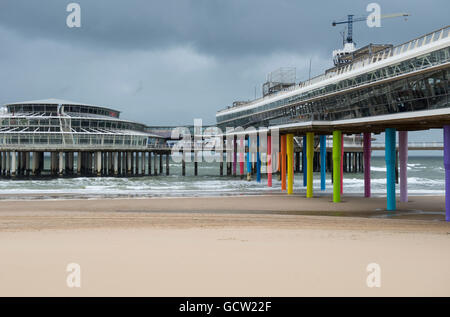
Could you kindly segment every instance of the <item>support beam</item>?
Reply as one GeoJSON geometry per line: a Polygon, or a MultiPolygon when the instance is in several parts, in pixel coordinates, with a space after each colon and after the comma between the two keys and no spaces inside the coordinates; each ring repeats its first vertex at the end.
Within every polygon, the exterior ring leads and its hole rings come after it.
{"type": "Polygon", "coordinates": [[[450,125],[447,125],[443,127],[444,150],[444,159],[445,179],[445,199],[446,221],[450,223],[450,125]]]}
{"type": "Polygon", "coordinates": [[[341,200],[341,158],[342,160],[341,151],[341,147],[342,135],[341,131],[335,130],[333,133],[333,151],[332,155],[333,161],[333,202],[340,202],[341,200]]]}
{"type": "Polygon", "coordinates": [[[396,151],[396,132],[394,128],[387,128],[385,131],[385,156],[387,175],[386,174],[387,180],[386,178],[387,188],[387,211],[396,211],[395,182],[395,173],[396,151]]]}
{"type": "Polygon", "coordinates": [[[307,138],[305,134],[303,137],[302,159],[303,175],[303,186],[307,186],[307,147],[307,138]]]}
{"type": "Polygon", "coordinates": [[[96,166],[97,170],[96,173],[97,171],[97,176],[101,176],[102,164],[102,152],[98,151],[97,153],[96,151],[96,162],[97,162],[96,166]]]}
{"type": "Polygon", "coordinates": [[[293,134],[287,134],[286,137],[287,167],[288,182],[288,186],[287,193],[289,194],[293,194],[293,185],[294,181],[293,168],[293,150],[294,146],[293,141],[293,134]]]}
{"type": "Polygon", "coordinates": [[[170,171],[169,170],[170,156],[168,152],[165,156],[166,158],[166,176],[169,176],[170,172],[169,174],[170,171]]]}
{"type": "Polygon", "coordinates": [[[257,159],[256,166],[256,180],[259,184],[261,181],[261,167],[260,146],[260,142],[259,135],[256,136],[257,140],[257,146],[256,161],[257,159]]]}
{"type": "Polygon", "coordinates": [[[371,163],[371,133],[366,131],[363,135],[363,147],[364,169],[364,196],[366,197],[370,197],[371,195],[371,173],[370,169],[371,163]]]}
{"type": "Polygon", "coordinates": [[[326,188],[326,135],[321,135],[320,138],[320,162],[321,182],[321,189],[323,192],[326,188]]]}
{"type": "Polygon", "coordinates": [[[307,140],[306,144],[307,152],[307,193],[306,197],[308,198],[312,198],[313,196],[313,169],[314,147],[314,133],[312,132],[307,132],[306,138],[307,140]]]}
{"type": "Polygon", "coordinates": [[[287,139],[286,135],[281,135],[281,140],[280,144],[281,148],[281,187],[282,191],[286,190],[286,153],[287,139]]]}
{"type": "Polygon", "coordinates": [[[17,152],[13,151],[11,153],[11,169],[10,173],[11,177],[15,177],[16,175],[17,166],[16,159],[16,153],[17,152]]]}
{"type": "Polygon", "coordinates": [[[407,172],[408,150],[408,131],[399,131],[399,161],[400,167],[399,171],[400,181],[400,202],[408,202],[407,177],[407,172]]]}
{"type": "Polygon", "coordinates": [[[271,137],[269,134],[267,137],[267,175],[268,187],[272,187],[272,154],[271,141],[271,137]]]}
{"type": "Polygon", "coordinates": [[[250,135],[248,135],[247,146],[247,181],[251,181],[252,168],[251,155],[250,151],[251,145],[251,139],[250,135]]]}

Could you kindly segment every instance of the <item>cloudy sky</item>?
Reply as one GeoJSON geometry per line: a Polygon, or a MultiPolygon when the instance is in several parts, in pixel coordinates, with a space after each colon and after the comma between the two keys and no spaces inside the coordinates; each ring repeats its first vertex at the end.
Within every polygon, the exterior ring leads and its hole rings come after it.
{"type": "MultiPolygon", "coordinates": [[[[298,80],[307,79],[309,59],[312,59],[312,75],[319,74],[332,65],[331,51],[341,46],[340,32],[344,27],[331,27],[332,20],[345,19],[347,14],[365,15],[368,1],[230,0],[129,0],[125,1],[99,0],[77,0],[81,7],[81,28],[68,28],[66,6],[73,1],[55,0],[0,0],[0,103],[49,98],[58,98],[110,106],[123,111],[123,117],[152,125],[173,125],[192,124],[194,118],[203,118],[204,123],[214,123],[216,111],[230,104],[235,100],[245,100],[261,94],[261,86],[267,73],[280,67],[296,66],[298,80]]],[[[383,20],[381,28],[368,28],[365,22],[355,23],[354,28],[354,39],[358,47],[371,43],[400,43],[448,24],[449,0],[415,1],[411,0],[393,1],[378,1],[383,13],[407,12],[411,14],[407,21],[402,18],[383,20]]]]}

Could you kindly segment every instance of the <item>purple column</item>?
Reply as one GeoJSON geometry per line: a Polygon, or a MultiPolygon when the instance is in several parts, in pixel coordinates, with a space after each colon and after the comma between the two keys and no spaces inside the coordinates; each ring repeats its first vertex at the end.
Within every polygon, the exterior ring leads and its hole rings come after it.
{"type": "Polygon", "coordinates": [[[371,153],[371,133],[366,131],[363,135],[363,148],[364,170],[364,193],[365,197],[370,197],[371,195],[371,177],[370,173],[371,153]]]}
{"type": "Polygon", "coordinates": [[[400,167],[399,171],[400,181],[400,202],[408,202],[407,179],[407,171],[408,149],[408,131],[399,131],[399,163],[400,167]]]}
{"type": "Polygon", "coordinates": [[[236,176],[237,168],[237,136],[234,136],[233,143],[233,175],[236,176]]]}
{"type": "Polygon", "coordinates": [[[445,179],[445,199],[446,217],[446,221],[450,222],[450,125],[446,125],[443,129],[444,135],[444,157],[445,179]]]}

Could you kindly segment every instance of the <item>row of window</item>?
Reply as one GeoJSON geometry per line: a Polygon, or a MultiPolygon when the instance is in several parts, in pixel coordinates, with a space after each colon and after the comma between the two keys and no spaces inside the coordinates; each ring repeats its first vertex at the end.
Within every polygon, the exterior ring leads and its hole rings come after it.
{"type": "Polygon", "coordinates": [[[307,91],[300,94],[266,104],[255,108],[232,113],[225,115],[217,116],[217,123],[220,124],[227,122],[229,126],[238,126],[234,122],[236,118],[254,115],[254,114],[294,103],[303,101],[324,95],[360,85],[364,83],[370,83],[382,79],[424,68],[434,65],[450,61],[450,47],[442,49],[419,57],[417,57],[370,72],[348,79],[312,90],[307,91]]]}
{"type": "Polygon", "coordinates": [[[45,113],[51,115],[58,115],[58,112],[75,113],[79,113],[99,115],[103,116],[119,118],[120,112],[110,109],[95,107],[79,105],[63,105],[61,109],[58,111],[58,105],[52,104],[19,104],[17,105],[8,105],[7,107],[9,112],[14,113],[34,112],[41,113],[45,113]]]}

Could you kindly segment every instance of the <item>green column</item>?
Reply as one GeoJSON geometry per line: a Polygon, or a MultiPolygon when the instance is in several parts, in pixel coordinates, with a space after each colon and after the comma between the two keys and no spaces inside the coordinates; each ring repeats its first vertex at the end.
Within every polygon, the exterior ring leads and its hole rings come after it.
{"type": "Polygon", "coordinates": [[[341,143],[341,135],[342,135],[341,131],[335,130],[333,133],[333,202],[340,202],[341,200],[341,143]]]}

